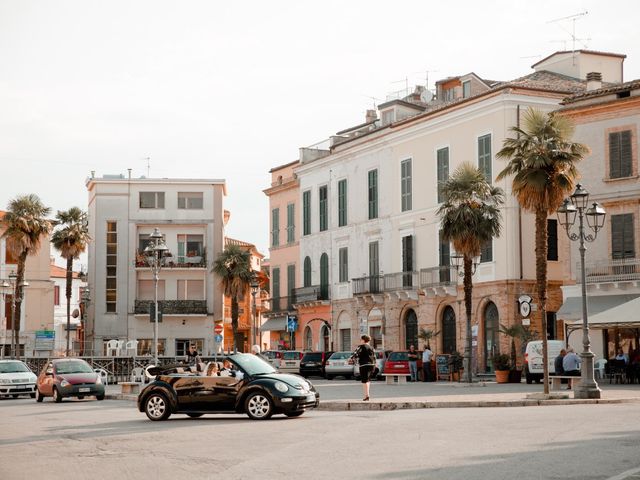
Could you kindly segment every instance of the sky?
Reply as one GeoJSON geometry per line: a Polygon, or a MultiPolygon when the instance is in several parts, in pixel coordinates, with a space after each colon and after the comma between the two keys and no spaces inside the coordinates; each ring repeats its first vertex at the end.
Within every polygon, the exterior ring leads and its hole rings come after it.
{"type": "Polygon", "coordinates": [[[228,183],[225,207],[232,212],[227,235],[255,244],[268,257],[268,200],[262,191],[270,185],[269,169],[298,159],[298,148],[321,142],[338,131],[363,122],[367,110],[393,92],[428,82],[431,89],[439,78],[472,72],[490,80],[509,80],[532,72],[530,66],[554,51],[573,48],[572,35],[578,39],[574,47],[627,54],[624,80],[640,79],[640,1],[534,0],[433,2],[429,1],[304,1],[88,0],[0,0],[0,210],[16,195],[35,193],[54,211],[77,206],[87,210],[86,177],[125,173],[131,167],[133,177],[222,178],[228,183]]]}

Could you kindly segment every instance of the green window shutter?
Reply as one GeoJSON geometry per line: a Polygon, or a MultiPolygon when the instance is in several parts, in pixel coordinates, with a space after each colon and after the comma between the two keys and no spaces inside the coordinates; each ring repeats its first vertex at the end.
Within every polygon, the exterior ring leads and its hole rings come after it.
{"type": "Polygon", "coordinates": [[[329,299],[329,266],[328,255],[325,253],[323,253],[320,258],[320,283],[321,295],[322,299],[329,299]]]}
{"type": "Polygon", "coordinates": [[[343,179],[338,182],[338,226],[345,226],[347,223],[347,180],[343,179]]]}
{"type": "Polygon", "coordinates": [[[304,269],[303,276],[304,287],[310,287],[311,285],[311,277],[312,273],[311,266],[311,261],[310,257],[306,256],[304,260],[303,269],[304,269]]]}
{"type": "Polygon", "coordinates": [[[309,235],[311,232],[311,204],[310,206],[311,200],[311,192],[306,190],[303,194],[303,235],[309,235]]]}
{"type": "MultiPolygon", "coordinates": [[[[288,265],[287,268],[287,295],[290,299],[292,298],[294,294],[295,284],[295,264],[293,265],[288,265]]],[[[292,301],[291,299],[290,302],[292,301]]]]}
{"type": "Polygon", "coordinates": [[[319,231],[326,231],[328,228],[328,198],[327,200],[328,192],[328,186],[324,186],[319,188],[319,231]]]}
{"type": "Polygon", "coordinates": [[[348,282],[348,250],[347,246],[339,249],[339,282],[348,282]]]}
{"type": "Polygon", "coordinates": [[[635,258],[634,229],[633,214],[622,214],[620,215],[611,215],[611,222],[612,248],[612,258],[616,259],[635,258]]]}
{"type": "Polygon", "coordinates": [[[378,217],[378,170],[376,169],[368,172],[368,218],[373,219],[378,217]]]}
{"type": "Polygon", "coordinates": [[[478,167],[484,175],[486,180],[490,183],[492,182],[492,169],[491,162],[492,164],[491,151],[491,133],[478,138],[478,167]]]}
{"type": "MultiPolygon", "coordinates": [[[[450,266],[450,245],[449,241],[444,239],[443,231],[439,229],[439,266],[444,267],[450,266]]],[[[440,282],[451,282],[450,274],[450,270],[442,268],[444,269],[440,269],[440,273],[439,277],[440,282]]]]}
{"type": "Polygon", "coordinates": [[[279,267],[274,267],[276,268],[272,268],[272,298],[279,298],[280,296],[280,271],[279,267]]]}
{"type": "Polygon", "coordinates": [[[408,211],[412,209],[412,170],[411,161],[412,160],[408,159],[401,162],[401,211],[408,211]]]}
{"type": "Polygon", "coordinates": [[[609,134],[609,156],[610,178],[624,178],[632,175],[632,159],[631,130],[617,132],[613,132],[609,134]]]}
{"type": "Polygon", "coordinates": [[[552,261],[558,261],[558,242],[557,223],[557,219],[547,219],[547,260],[552,261]]]}
{"type": "Polygon", "coordinates": [[[272,209],[272,246],[279,246],[279,208],[274,208],[276,209],[272,209]]]}
{"type": "Polygon", "coordinates": [[[444,199],[442,192],[442,188],[444,184],[448,179],[449,175],[449,147],[437,150],[437,179],[438,183],[437,190],[437,197],[438,203],[442,203],[444,199]]]}
{"type": "Polygon", "coordinates": [[[379,274],[379,244],[376,240],[375,242],[369,242],[369,276],[375,276],[379,274]]]}
{"type": "Polygon", "coordinates": [[[482,246],[481,247],[481,251],[480,262],[482,263],[489,262],[493,261],[493,242],[491,239],[485,242],[484,242],[482,246]]]}
{"type": "Polygon", "coordinates": [[[295,240],[295,204],[287,204],[287,243],[293,243],[295,240]]]}

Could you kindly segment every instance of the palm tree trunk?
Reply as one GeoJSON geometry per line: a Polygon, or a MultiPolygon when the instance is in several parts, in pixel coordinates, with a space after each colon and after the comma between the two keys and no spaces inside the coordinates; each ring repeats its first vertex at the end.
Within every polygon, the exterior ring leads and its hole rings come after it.
{"type": "Polygon", "coordinates": [[[70,311],[71,303],[72,283],[72,279],[73,257],[67,258],[66,283],[66,306],[67,324],[66,353],[66,357],[70,357],[70,317],[71,319],[70,311]]]}
{"type": "Polygon", "coordinates": [[[233,296],[231,300],[231,311],[232,323],[233,345],[233,349],[234,353],[237,353],[237,345],[236,341],[238,328],[238,316],[239,316],[238,312],[239,308],[237,298],[236,296],[233,296]]]}
{"type": "Polygon", "coordinates": [[[18,257],[17,273],[13,301],[14,308],[12,314],[12,348],[13,358],[20,358],[19,351],[19,342],[21,310],[21,306],[23,294],[23,286],[26,262],[29,253],[29,249],[25,248],[18,257]]]}
{"type": "Polygon", "coordinates": [[[472,306],[472,258],[466,255],[464,257],[464,296],[466,316],[466,337],[464,357],[465,382],[470,383],[472,382],[472,374],[471,370],[472,362],[472,341],[471,328],[472,306]]]}
{"type": "Polygon", "coordinates": [[[548,355],[547,330],[546,308],[547,294],[547,212],[543,209],[538,209],[536,212],[535,224],[536,222],[536,245],[535,249],[536,259],[536,276],[538,299],[538,307],[541,317],[541,330],[543,353],[543,376],[544,394],[549,395],[549,378],[548,355]]]}

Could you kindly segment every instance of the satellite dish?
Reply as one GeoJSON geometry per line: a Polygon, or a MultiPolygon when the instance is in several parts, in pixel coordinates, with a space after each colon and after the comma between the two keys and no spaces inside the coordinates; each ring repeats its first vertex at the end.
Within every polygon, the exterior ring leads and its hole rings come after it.
{"type": "Polygon", "coordinates": [[[421,93],[420,96],[420,100],[425,103],[429,103],[433,98],[433,93],[429,90],[425,88],[421,93]]]}

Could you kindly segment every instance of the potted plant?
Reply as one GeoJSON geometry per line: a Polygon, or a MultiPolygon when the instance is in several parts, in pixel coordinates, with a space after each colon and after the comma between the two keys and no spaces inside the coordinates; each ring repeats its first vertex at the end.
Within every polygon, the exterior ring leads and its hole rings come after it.
{"type": "Polygon", "coordinates": [[[511,356],[510,360],[511,362],[509,370],[509,383],[520,383],[521,381],[522,370],[517,368],[516,344],[515,342],[516,338],[521,339],[524,337],[524,330],[521,324],[515,324],[508,327],[504,325],[500,325],[500,332],[510,337],[511,339],[511,356]]]}
{"type": "Polygon", "coordinates": [[[463,369],[463,356],[459,352],[455,351],[450,355],[448,362],[452,376],[452,380],[457,381],[459,380],[460,371],[463,369]]]}
{"type": "Polygon", "coordinates": [[[497,383],[508,383],[509,379],[509,374],[511,363],[510,357],[506,354],[501,354],[499,353],[494,355],[492,359],[493,365],[495,371],[497,383]]]}

